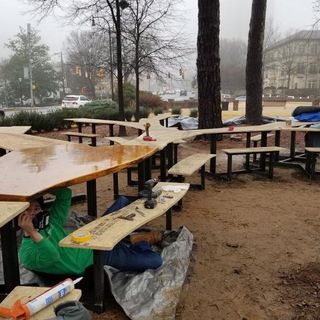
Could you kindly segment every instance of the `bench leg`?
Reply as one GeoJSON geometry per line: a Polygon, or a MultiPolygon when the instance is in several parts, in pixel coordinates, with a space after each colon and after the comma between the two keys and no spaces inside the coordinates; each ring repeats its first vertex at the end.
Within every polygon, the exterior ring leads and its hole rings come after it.
{"type": "Polygon", "coordinates": [[[273,172],[274,156],[274,152],[270,152],[269,159],[269,175],[270,179],[273,179],[273,172]]]}
{"type": "MultiPolygon", "coordinates": [[[[280,146],[280,141],[281,135],[280,130],[277,130],[275,133],[275,146],[280,146]]],[[[280,155],[278,151],[275,155],[275,161],[279,161],[279,160],[280,155]]]]}
{"type": "Polygon", "coordinates": [[[205,165],[201,166],[200,170],[201,178],[201,190],[204,190],[205,188],[205,165]]]}
{"type": "Polygon", "coordinates": [[[230,154],[228,154],[227,172],[227,175],[228,181],[231,181],[232,177],[232,155],[230,154]]]}
{"type": "MultiPolygon", "coordinates": [[[[246,148],[249,148],[250,147],[251,139],[251,134],[249,131],[246,135],[246,148]]],[[[249,170],[250,154],[246,154],[245,159],[246,157],[245,166],[246,170],[249,170]]]]}
{"type": "Polygon", "coordinates": [[[166,230],[172,230],[172,209],[170,208],[166,213],[166,230]]]}
{"type": "MultiPolygon", "coordinates": [[[[257,159],[257,155],[255,152],[253,155],[253,161],[254,163],[257,159]]],[[[255,147],[256,148],[258,144],[258,142],[256,141],[253,142],[253,147],[255,147]]]]}
{"type": "Polygon", "coordinates": [[[104,310],[104,302],[105,282],[104,261],[104,251],[98,250],[93,250],[94,270],[94,304],[92,309],[94,309],[93,311],[99,314],[100,314],[105,311],[104,310]]]}
{"type": "Polygon", "coordinates": [[[317,154],[310,152],[306,151],[306,167],[305,169],[311,180],[312,178],[313,180],[315,173],[315,167],[317,154]]]}

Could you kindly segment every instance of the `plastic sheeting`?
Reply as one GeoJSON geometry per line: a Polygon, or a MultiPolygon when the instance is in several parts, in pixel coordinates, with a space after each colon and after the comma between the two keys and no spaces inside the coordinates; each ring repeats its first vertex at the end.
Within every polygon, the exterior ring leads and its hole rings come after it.
{"type": "Polygon", "coordinates": [[[198,129],[198,119],[196,118],[184,116],[173,116],[169,118],[168,119],[168,126],[170,127],[177,126],[182,129],[184,130],[191,129],[198,129]]]}
{"type": "MultiPolygon", "coordinates": [[[[111,290],[116,300],[121,306],[129,318],[133,320],[149,320],[164,319],[168,320],[175,319],[175,312],[179,299],[181,289],[185,279],[190,261],[190,256],[193,243],[193,235],[186,227],[182,227],[180,232],[175,232],[176,241],[172,242],[162,250],[163,265],[156,270],[147,270],[141,274],[120,272],[113,268],[105,266],[105,270],[108,275],[111,286],[111,290]]],[[[172,236],[172,232],[169,232],[168,237],[172,236]]]]}

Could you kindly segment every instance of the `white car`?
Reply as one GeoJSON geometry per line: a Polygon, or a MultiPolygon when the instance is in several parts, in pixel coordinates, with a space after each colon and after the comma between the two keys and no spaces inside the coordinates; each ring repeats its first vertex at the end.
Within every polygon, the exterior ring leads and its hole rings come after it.
{"type": "Polygon", "coordinates": [[[62,101],[62,107],[77,108],[91,102],[86,96],[80,95],[67,95],[62,101]]]}

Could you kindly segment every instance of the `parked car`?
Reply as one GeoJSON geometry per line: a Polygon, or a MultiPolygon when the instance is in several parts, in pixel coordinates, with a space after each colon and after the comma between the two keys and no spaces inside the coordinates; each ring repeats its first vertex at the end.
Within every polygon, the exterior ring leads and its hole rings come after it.
{"type": "Polygon", "coordinates": [[[80,95],[67,95],[62,101],[62,107],[77,108],[91,102],[86,96],[80,95]]]}
{"type": "Polygon", "coordinates": [[[237,101],[246,101],[246,96],[239,96],[234,99],[237,101]]]}

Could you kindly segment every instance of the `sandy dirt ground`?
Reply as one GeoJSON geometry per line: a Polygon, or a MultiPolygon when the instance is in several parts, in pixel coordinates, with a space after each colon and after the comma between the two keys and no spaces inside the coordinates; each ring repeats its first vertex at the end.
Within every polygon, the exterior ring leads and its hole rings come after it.
{"type": "MultiPolygon", "coordinates": [[[[173,219],[174,227],[185,225],[194,235],[195,241],[188,276],[182,290],[175,318],[179,320],[204,319],[248,320],[265,319],[320,319],[320,266],[319,262],[320,238],[319,200],[320,196],[319,181],[310,181],[300,170],[276,167],[273,182],[264,176],[248,174],[234,176],[231,183],[221,179],[207,177],[205,191],[189,191],[183,201],[183,211],[174,213],[173,219]]],[[[112,182],[111,177],[105,177],[97,180],[99,213],[111,202],[112,182]]],[[[196,141],[179,146],[179,159],[195,152],[209,152],[209,144],[204,141],[196,141]]],[[[123,310],[109,297],[107,310],[104,314],[94,315],[94,319],[127,319],[123,310]]],[[[217,144],[219,148],[244,145],[244,141],[235,141],[226,138],[217,144]]],[[[121,192],[135,194],[136,190],[126,186],[126,174],[121,172],[120,179],[121,192]]],[[[226,158],[219,152],[217,157],[218,171],[224,171],[226,167],[226,158]]],[[[164,226],[166,220],[162,216],[151,224],[155,226],[164,226]]],[[[85,204],[72,207],[76,212],[85,213],[85,204]]],[[[75,193],[85,191],[84,184],[72,187],[75,193]]],[[[196,175],[186,181],[198,182],[200,177],[196,175]]],[[[287,147],[288,137],[284,137],[283,145],[287,147]]],[[[242,161],[240,157],[235,165],[241,166],[242,161]]]]}

